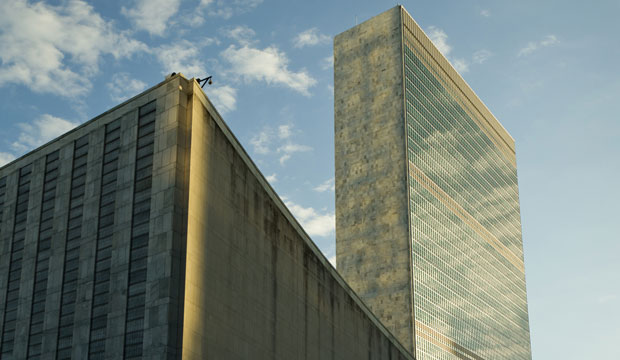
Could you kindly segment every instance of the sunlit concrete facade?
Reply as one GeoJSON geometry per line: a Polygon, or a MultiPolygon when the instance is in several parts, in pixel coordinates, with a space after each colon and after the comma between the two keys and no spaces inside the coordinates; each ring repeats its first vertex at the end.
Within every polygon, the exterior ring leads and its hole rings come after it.
{"type": "Polygon", "coordinates": [[[0,359],[131,359],[413,359],[346,284],[312,242],[258,170],[195,81],[176,75],[0,169],[0,359]]]}
{"type": "Polygon", "coordinates": [[[338,271],[381,320],[418,359],[530,359],[531,355],[514,141],[511,137],[424,33],[402,6],[398,6],[334,37],[335,77],[336,245],[338,271]]]}

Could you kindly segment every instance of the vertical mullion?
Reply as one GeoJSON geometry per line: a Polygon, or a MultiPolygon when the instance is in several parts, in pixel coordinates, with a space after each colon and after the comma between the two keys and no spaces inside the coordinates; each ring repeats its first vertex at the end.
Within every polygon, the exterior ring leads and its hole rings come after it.
{"type": "Polygon", "coordinates": [[[106,125],[106,129],[102,167],[102,178],[107,175],[115,179],[106,185],[102,180],[100,192],[98,228],[96,246],[94,281],[92,301],[92,310],[89,340],[89,359],[105,358],[105,343],[107,332],[107,322],[109,307],[111,264],[100,261],[102,256],[107,255],[105,250],[112,245],[102,241],[102,234],[107,239],[111,235],[106,233],[109,228],[114,226],[116,188],[112,184],[117,181],[118,165],[118,151],[120,147],[120,118],[106,125]],[[105,206],[111,206],[113,210],[108,214],[102,214],[101,210],[105,201],[105,206]],[[106,291],[98,293],[97,290],[102,288],[106,291]],[[102,226],[103,219],[107,222],[102,226]]]}
{"type": "Polygon", "coordinates": [[[30,322],[27,351],[27,358],[35,357],[41,355],[41,348],[42,340],[37,344],[31,341],[36,337],[41,337],[43,333],[43,329],[48,277],[49,271],[49,260],[51,253],[51,244],[45,249],[41,249],[44,242],[51,242],[51,233],[50,231],[43,240],[41,235],[49,229],[43,227],[43,222],[47,223],[53,219],[56,189],[58,180],[59,156],[58,150],[47,155],[46,159],[42,197],[37,245],[34,282],[30,316],[30,322]],[[44,199],[46,193],[53,192],[53,196],[44,199]],[[45,209],[45,205],[52,203],[51,209],[45,209]],[[47,265],[46,271],[40,272],[41,267],[47,265]],[[55,172],[56,178],[49,179],[55,172]],[[50,211],[52,215],[49,218],[50,211]],[[43,218],[45,213],[46,219],[43,218]]]}
{"type": "Polygon", "coordinates": [[[75,212],[82,212],[84,203],[83,198],[84,189],[86,185],[84,181],[77,185],[75,183],[77,178],[86,176],[86,172],[76,173],[77,168],[83,166],[87,166],[87,162],[83,161],[78,165],[75,161],[83,158],[86,159],[88,155],[88,134],[74,142],[73,164],[72,166],[71,189],[69,195],[69,212],[67,222],[67,227],[65,247],[65,252],[62,276],[61,295],[61,303],[59,316],[56,359],[70,359],[73,340],[73,331],[76,297],[77,295],[77,273],[79,265],[79,258],[82,222],[82,215],[79,216],[79,226],[70,228],[73,219],[76,219],[75,212]],[[67,269],[68,262],[72,264],[77,259],[77,265],[73,268],[67,269]],[[76,200],[74,196],[82,192],[81,201],[76,200]],[[69,278],[69,272],[76,274],[75,278],[69,278]],[[69,259],[69,255],[72,255],[77,253],[78,257],[69,259]],[[85,147],[86,151],[82,151],[85,147]]]}
{"type": "Polygon", "coordinates": [[[9,274],[7,286],[7,293],[5,299],[6,305],[2,335],[0,343],[0,358],[8,357],[12,354],[14,345],[16,326],[16,316],[17,312],[21,277],[26,226],[28,209],[30,188],[30,181],[32,169],[32,163],[25,166],[20,169],[17,190],[17,197],[15,207],[15,219],[13,227],[13,232],[10,256],[9,274]],[[15,303],[15,309],[7,309],[15,303]],[[7,331],[8,325],[13,328],[7,331]],[[15,316],[11,315],[15,311],[15,316]]]}
{"type": "Polygon", "coordinates": [[[129,271],[128,282],[127,311],[125,327],[124,352],[124,358],[140,358],[143,354],[142,350],[144,329],[146,285],[146,265],[148,253],[148,244],[150,217],[150,205],[152,181],[153,149],[154,141],[155,101],[140,108],[139,112],[136,157],[134,179],[134,193],[133,197],[129,271]]]}

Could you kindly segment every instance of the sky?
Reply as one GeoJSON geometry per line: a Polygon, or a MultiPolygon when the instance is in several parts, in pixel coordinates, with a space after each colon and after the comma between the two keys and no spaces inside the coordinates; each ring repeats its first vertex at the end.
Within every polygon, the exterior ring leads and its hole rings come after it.
{"type": "MultiPolygon", "coordinates": [[[[182,72],[187,78],[213,75],[213,85],[205,87],[205,91],[256,164],[325,255],[334,262],[335,245],[332,40],[335,35],[396,5],[396,2],[376,0],[318,1],[223,0],[31,1],[0,1],[0,166],[156,84],[171,72],[182,72]]],[[[401,2],[516,141],[525,262],[533,359],[620,360],[620,78],[617,64],[620,57],[620,0],[577,1],[573,0],[522,1],[422,0],[401,2]]]]}

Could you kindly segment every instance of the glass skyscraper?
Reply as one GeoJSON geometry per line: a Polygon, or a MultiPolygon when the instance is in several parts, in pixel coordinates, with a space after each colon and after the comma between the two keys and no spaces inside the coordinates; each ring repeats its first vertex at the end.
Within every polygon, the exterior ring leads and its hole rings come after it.
{"type": "Polygon", "coordinates": [[[398,6],[337,36],[334,41],[336,182],[336,232],[338,269],[353,288],[403,344],[419,359],[531,359],[530,342],[514,141],[507,132],[433,44],[402,6],[398,6]]]}

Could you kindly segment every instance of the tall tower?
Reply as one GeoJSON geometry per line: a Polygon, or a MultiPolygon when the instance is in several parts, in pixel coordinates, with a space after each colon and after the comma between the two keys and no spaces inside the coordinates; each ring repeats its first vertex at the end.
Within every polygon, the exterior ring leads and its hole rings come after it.
{"type": "Polygon", "coordinates": [[[418,359],[530,359],[531,355],[514,141],[507,132],[433,44],[402,6],[398,6],[336,36],[334,41],[335,101],[336,228],[338,270],[381,320],[418,359]]]}

